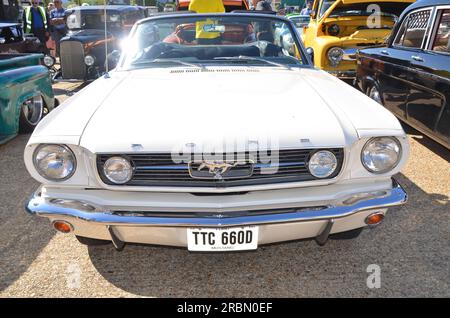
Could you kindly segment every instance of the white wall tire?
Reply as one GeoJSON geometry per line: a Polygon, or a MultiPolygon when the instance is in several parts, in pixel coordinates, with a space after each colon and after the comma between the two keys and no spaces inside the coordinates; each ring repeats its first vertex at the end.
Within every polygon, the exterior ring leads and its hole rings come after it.
{"type": "Polygon", "coordinates": [[[31,133],[43,117],[45,112],[44,111],[44,102],[41,95],[36,95],[26,101],[21,105],[19,123],[19,133],[31,133]]]}

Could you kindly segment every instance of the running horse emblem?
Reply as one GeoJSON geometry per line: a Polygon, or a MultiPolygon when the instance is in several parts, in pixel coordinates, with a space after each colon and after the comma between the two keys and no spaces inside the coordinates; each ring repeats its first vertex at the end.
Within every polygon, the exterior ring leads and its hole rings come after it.
{"type": "Polygon", "coordinates": [[[236,162],[230,163],[226,162],[210,161],[205,161],[201,163],[197,169],[197,171],[201,171],[206,168],[207,168],[209,173],[213,175],[214,175],[214,179],[219,180],[223,180],[223,176],[226,172],[239,165],[247,164],[244,162],[236,162]]]}

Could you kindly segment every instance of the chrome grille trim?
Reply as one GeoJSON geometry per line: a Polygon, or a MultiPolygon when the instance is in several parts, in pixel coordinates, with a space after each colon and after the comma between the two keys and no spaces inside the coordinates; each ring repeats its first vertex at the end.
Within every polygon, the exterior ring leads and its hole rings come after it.
{"type": "Polygon", "coordinates": [[[82,43],[77,41],[72,41],[68,40],[60,42],[60,49],[62,76],[65,79],[78,79],[83,80],[86,76],[86,67],[84,61],[84,48],[82,43]]]}
{"type": "MultiPolygon", "coordinates": [[[[256,185],[321,180],[311,175],[307,167],[308,160],[313,153],[320,150],[327,150],[331,151],[336,155],[338,162],[338,166],[336,170],[332,175],[324,179],[331,179],[337,176],[341,171],[344,159],[344,150],[341,148],[330,148],[324,149],[285,150],[279,150],[279,160],[278,171],[274,174],[261,174],[261,169],[263,165],[259,159],[255,162],[253,175],[245,178],[240,178],[220,180],[206,179],[195,179],[190,176],[187,163],[183,163],[177,164],[173,162],[170,153],[155,153],[97,154],[97,158],[96,162],[98,173],[102,182],[107,185],[120,186],[167,187],[232,187],[256,185]],[[132,163],[134,167],[134,174],[131,180],[123,185],[117,185],[108,180],[103,173],[103,166],[107,159],[114,156],[123,156],[129,159],[132,163]]],[[[196,156],[192,154],[192,159],[196,156]]],[[[189,158],[185,158],[187,162],[189,158]]]]}

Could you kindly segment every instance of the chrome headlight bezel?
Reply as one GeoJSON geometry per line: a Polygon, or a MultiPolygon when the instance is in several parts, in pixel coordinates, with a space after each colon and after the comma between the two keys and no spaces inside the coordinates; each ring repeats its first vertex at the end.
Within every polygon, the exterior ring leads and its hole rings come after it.
{"type": "Polygon", "coordinates": [[[93,66],[95,64],[96,60],[94,56],[90,55],[86,55],[84,58],[84,63],[88,66],[93,66]]]}
{"type": "Polygon", "coordinates": [[[76,157],[73,151],[67,145],[57,144],[41,144],[34,150],[33,155],[33,166],[40,176],[47,180],[55,182],[60,182],[65,181],[69,179],[73,176],[77,169],[77,162],[76,157]],[[67,153],[71,157],[71,161],[72,167],[71,171],[67,174],[58,178],[50,176],[44,172],[41,168],[37,157],[39,153],[46,147],[58,147],[67,153]]]}
{"type": "Polygon", "coordinates": [[[377,137],[371,138],[366,142],[362,148],[360,158],[362,164],[367,171],[374,174],[384,174],[394,170],[400,162],[402,158],[403,151],[401,143],[397,138],[389,136],[384,136],[382,137],[377,137]],[[365,159],[365,152],[369,146],[370,146],[375,142],[382,140],[382,139],[386,139],[392,141],[398,149],[398,151],[395,151],[398,157],[393,161],[395,162],[388,167],[378,170],[372,169],[365,159]]]}
{"type": "Polygon", "coordinates": [[[328,59],[332,66],[336,66],[339,65],[342,61],[344,57],[344,53],[345,53],[343,49],[339,47],[332,47],[328,50],[327,55],[328,59]],[[333,58],[333,53],[338,53],[339,55],[334,57],[333,58]]]}
{"type": "Polygon", "coordinates": [[[328,150],[321,150],[314,152],[310,157],[308,161],[307,167],[310,174],[319,179],[324,179],[328,178],[333,175],[336,171],[338,167],[338,161],[336,155],[332,152],[328,150]],[[315,157],[321,155],[325,155],[329,157],[327,158],[331,158],[332,162],[332,167],[327,173],[323,174],[319,174],[311,167],[311,163],[314,162],[315,157]]]}
{"type": "Polygon", "coordinates": [[[113,156],[109,158],[104,162],[102,172],[104,177],[110,182],[115,185],[121,185],[125,184],[131,180],[134,174],[134,167],[133,163],[130,159],[123,156],[113,156]],[[113,179],[107,171],[107,167],[109,166],[108,162],[113,161],[113,160],[120,161],[124,164],[128,165],[129,174],[128,175],[126,179],[119,181],[113,179]]]}
{"type": "Polygon", "coordinates": [[[49,68],[53,66],[55,64],[55,60],[52,56],[48,55],[45,55],[43,58],[43,62],[45,66],[49,68]]]}

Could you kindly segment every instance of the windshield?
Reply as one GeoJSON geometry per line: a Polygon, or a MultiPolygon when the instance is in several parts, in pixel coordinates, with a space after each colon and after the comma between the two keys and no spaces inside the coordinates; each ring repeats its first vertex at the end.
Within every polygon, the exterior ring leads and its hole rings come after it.
{"type": "Polygon", "coordinates": [[[320,19],[333,4],[334,4],[335,0],[325,0],[320,3],[319,12],[319,17],[320,19]]]}
{"type": "Polygon", "coordinates": [[[138,24],[126,45],[122,65],[125,69],[158,66],[178,66],[203,67],[204,65],[219,64],[274,66],[284,67],[301,66],[305,56],[293,31],[290,24],[274,17],[241,16],[225,14],[219,15],[204,15],[193,14],[182,16],[152,19],[138,24]],[[286,35],[280,40],[276,33],[278,28],[286,30],[286,35]]]}
{"type": "MultiPolygon", "coordinates": [[[[75,10],[67,16],[67,27],[69,30],[92,29],[104,29],[105,25],[105,19],[103,10],[93,11],[87,11],[75,10]]],[[[121,29],[121,24],[120,15],[113,11],[109,11],[111,12],[107,12],[107,27],[113,29],[121,29]]]]}

